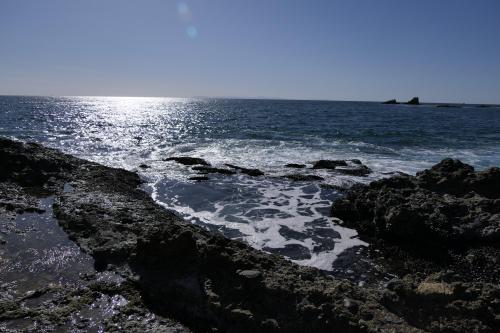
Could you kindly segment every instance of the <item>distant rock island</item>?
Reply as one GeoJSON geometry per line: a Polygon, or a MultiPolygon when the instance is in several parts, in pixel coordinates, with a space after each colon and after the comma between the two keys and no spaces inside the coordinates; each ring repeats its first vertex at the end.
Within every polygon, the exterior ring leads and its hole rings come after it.
{"type": "MultiPolygon", "coordinates": [[[[413,97],[412,99],[405,103],[403,104],[412,105],[420,105],[419,98],[420,97],[413,97]]],[[[394,99],[391,99],[381,103],[384,104],[402,104],[396,101],[398,100],[394,99]]]]}
{"type": "Polygon", "coordinates": [[[413,98],[406,103],[406,104],[411,105],[420,105],[419,98],[417,97],[413,97],[413,98]]]}

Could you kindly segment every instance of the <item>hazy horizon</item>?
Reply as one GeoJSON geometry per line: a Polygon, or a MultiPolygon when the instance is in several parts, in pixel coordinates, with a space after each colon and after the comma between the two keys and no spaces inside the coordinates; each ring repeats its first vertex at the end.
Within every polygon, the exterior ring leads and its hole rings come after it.
{"type": "MultiPolygon", "coordinates": [[[[47,95],[25,94],[0,94],[0,97],[38,97],[67,98],[77,97],[86,98],[84,97],[93,98],[121,98],[168,99],[226,99],[230,100],[232,99],[239,100],[237,99],[246,100],[272,100],[295,101],[305,101],[328,102],[349,102],[372,103],[384,102],[387,100],[358,100],[336,99],[305,99],[299,98],[277,97],[253,96],[248,96],[244,97],[240,96],[139,96],[99,95],[47,95]]],[[[452,104],[459,105],[463,104],[468,105],[484,105],[499,106],[500,103],[476,103],[472,102],[468,103],[451,101],[431,101],[423,99],[418,96],[412,96],[419,98],[421,104],[452,104]]],[[[397,100],[397,102],[404,105],[412,98],[397,100]]]]}
{"type": "Polygon", "coordinates": [[[78,1],[49,0],[44,2],[3,0],[0,7],[0,95],[62,96],[172,97],[242,98],[347,101],[382,101],[395,98],[402,103],[418,95],[423,102],[447,103],[500,104],[500,22],[497,18],[500,8],[499,1],[424,1],[418,2],[382,0],[376,2],[364,0],[346,1],[254,1],[250,3],[224,0],[210,1],[167,1],[151,0],[136,2],[86,0],[78,1]]]}

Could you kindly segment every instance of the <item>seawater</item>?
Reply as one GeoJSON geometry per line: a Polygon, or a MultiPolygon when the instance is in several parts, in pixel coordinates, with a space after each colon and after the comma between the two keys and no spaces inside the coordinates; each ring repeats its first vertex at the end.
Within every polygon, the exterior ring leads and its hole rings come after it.
{"type": "Polygon", "coordinates": [[[480,169],[500,165],[500,108],[464,105],[459,108],[438,108],[433,105],[410,106],[406,105],[385,105],[369,102],[214,99],[100,97],[36,97],[0,96],[0,135],[26,141],[36,141],[74,155],[110,166],[136,171],[146,180],[145,188],[157,202],[195,224],[235,239],[240,239],[259,249],[283,255],[300,264],[333,270],[337,256],[348,248],[368,245],[358,239],[355,231],[344,227],[330,217],[331,203],[343,194],[325,185],[349,185],[358,182],[367,183],[398,171],[413,174],[447,157],[458,158],[480,169]],[[226,163],[260,169],[267,174],[261,178],[242,175],[209,175],[210,180],[199,182],[188,179],[197,174],[189,167],[162,160],[172,156],[202,157],[213,165],[222,167],[226,163]],[[375,172],[366,177],[344,176],[325,170],[309,170],[313,161],[320,159],[347,159],[358,158],[375,172]],[[314,182],[294,182],[281,177],[294,172],[320,175],[326,180],[314,182]],[[297,170],[283,167],[288,163],[308,164],[308,169],[297,170]],[[140,163],[148,165],[147,169],[139,168],[140,163]]]}

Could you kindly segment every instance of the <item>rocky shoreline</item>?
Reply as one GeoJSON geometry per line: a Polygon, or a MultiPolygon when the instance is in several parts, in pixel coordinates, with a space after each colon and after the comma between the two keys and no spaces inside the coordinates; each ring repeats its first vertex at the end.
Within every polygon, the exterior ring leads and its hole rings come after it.
{"type": "MultiPolygon", "coordinates": [[[[454,176],[443,183],[442,178],[456,169],[439,168],[416,177],[399,176],[351,189],[344,199],[334,204],[333,214],[340,217],[374,245],[370,255],[388,272],[397,276],[384,287],[359,286],[316,269],[297,265],[281,257],[256,250],[243,243],[230,240],[184,221],[158,205],[139,188],[141,181],[137,174],[88,162],[36,144],[28,144],[0,139],[0,199],[2,268],[8,268],[13,259],[5,248],[40,233],[42,216],[54,223],[45,225],[49,230],[41,238],[50,239],[55,233],[61,236],[60,242],[47,245],[49,249],[69,246],[72,252],[57,270],[51,269],[43,280],[38,276],[28,277],[23,287],[19,282],[20,277],[5,269],[0,274],[0,331],[88,331],[223,332],[332,332],[494,332],[499,326],[498,255],[498,169],[479,174],[468,168],[467,177],[454,176]],[[481,216],[479,222],[465,218],[457,220],[446,215],[422,235],[418,226],[412,226],[419,236],[435,235],[437,244],[457,246],[434,257],[408,246],[411,234],[404,235],[406,224],[380,230],[369,225],[374,221],[380,224],[375,206],[400,207],[395,199],[371,199],[370,189],[375,188],[383,195],[405,189],[402,184],[417,184],[398,199],[426,197],[436,200],[445,213],[463,204],[470,212],[481,216]],[[471,186],[450,194],[442,189],[461,183],[471,186]],[[61,277],[62,272],[73,271],[77,262],[80,269],[69,277],[61,277]],[[35,288],[27,290],[26,286],[38,279],[45,283],[34,284],[35,288]],[[371,200],[366,208],[359,208],[366,196],[371,200]],[[477,267],[482,273],[467,274],[458,268],[475,272],[477,267]],[[28,227],[23,224],[28,215],[33,223],[28,227]],[[479,192],[469,198],[469,189],[479,192]],[[441,244],[438,237],[446,237],[446,242],[441,244]]],[[[258,171],[229,165],[230,170],[259,176],[258,171]]],[[[183,160],[193,166],[201,161],[183,160]]],[[[406,215],[400,213],[399,220],[406,221],[406,215]]],[[[398,225],[389,218],[389,226],[398,225]]],[[[200,172],[209,173],[206,165],[200,172]]],[[[44,252],[35,248],[33,253],[44,252]]]]}
{"type": "Polygon", "coordinates": [[[406,318],[410,323],[434,332],[497,332],[500,328],[500,167],[479,172],[457,160],[446,159],[430,169],[420,172],[416,176],[402,175],[380,180],[367,185],[354,185],[344,197],[333,204],[332,215],[341,219],[345,225],[357,229],[362,239],[368,241],[376,251],[372,251],[371,258],[382,263],[385,269],[400,276],[388,282],[387,288],[392,292],[385,294],[385,303],[387,307],[406,318]]]}

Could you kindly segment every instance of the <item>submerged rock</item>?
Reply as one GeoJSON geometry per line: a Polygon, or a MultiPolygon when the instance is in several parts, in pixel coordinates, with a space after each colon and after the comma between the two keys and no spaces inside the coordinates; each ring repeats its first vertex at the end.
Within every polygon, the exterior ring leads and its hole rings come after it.
{"type": "Polygon", "coordinates": [[[304,164],[300,164],[292,163],[288,163],[290,164],[286,164],[285,167],[290,168],[304,168],[307,166],[304,164]]]}
{"type": "Polygon", "coordinates": [[[347,167],[335,168],[335,171],[338,172],[348,175],[364,177],[373,172],[372,171],[369,167],[368,167],[364,165],[358,165],[360,166],[351,167],[347,167]]]}
{"type": "Polygon", "coordinates": [[[224,164],[227,166],[231,168],[235,169],[244,174],[251,176],[260,176],[265,175],[263,174],[265,173],[258,169],[247,168],[241,167],[231,164],[224,164]]]}
{"type": "Polygon", "coordinates": [[[193,169],[191,170],[197,171],[202,174],[207,174],[214,173],[230,175],[236,174],[237,173],[231,170],[213,167],[203,166],[196,166],[191,168],[193,169]]]}
{"type": "Polygon", "coordinates": [[[182,156],[180,157],[172,157],[164,159],[162,160],[167,161],[174,161],[181,164],[186,165],[203,165],[208,166],[211,164],[200,158],[182,156]]]}
{"type": "Polygon", "coordinates": [[[282,176],[284,177],[294,181],[309,181],[324,180],[324,178],[320,176],[315,175],[297,174],[289,174],[291,175],[282,176]]]}
{"type": "Polygon", "coordinates": [[[204,181],[209,180],[209,177],[205,176],[195,176],[187,178],[190,180],[200,181],[204,181]]]}

